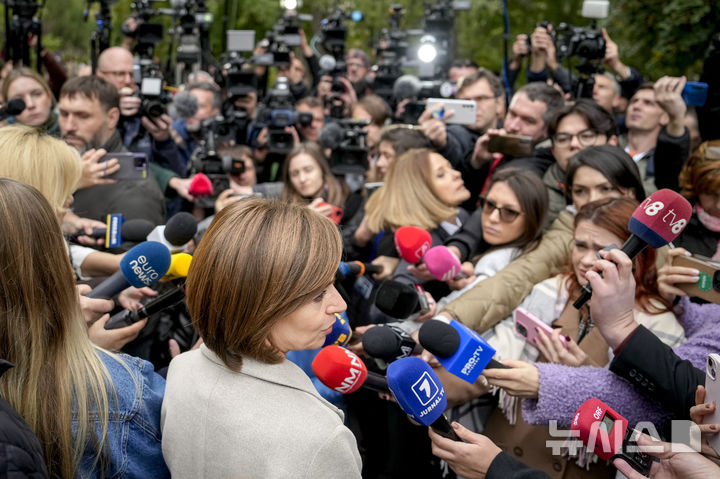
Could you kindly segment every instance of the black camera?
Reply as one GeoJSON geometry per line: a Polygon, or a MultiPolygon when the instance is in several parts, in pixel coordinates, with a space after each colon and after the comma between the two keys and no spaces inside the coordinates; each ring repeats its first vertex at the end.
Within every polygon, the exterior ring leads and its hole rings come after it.
{"type": "Polygon", "coordinates": [[[364,174],[368,167],[368,151],[366,137],[368,132],[363,128],[370,123],[366,120],[340,120],[326,124],[320,135],[320,143],[326,148],[331,149],[330,162],[332,172],[337,175],[352,174],[364,174]]]}
{"type": "Polygon", "coordinates": [[[605,55],[606,44],[601,32],[591,27],[579,27],[560,22],[555,31],[555,43],[557,52],[558,60],[562,62],[565,58],[576,57],[587,61],[598,60],[602,60],[605,55]]]}
{"type": "Polygon", "coordinates": [[[143,77],[140,83],[140,92],[139,96],[141,100],[140,113],[141,116],[146,116],[151,119],[156,119],[167,113],[166,105],[172,100],[163,92],[163,80],[160,76],[143,77]]]}

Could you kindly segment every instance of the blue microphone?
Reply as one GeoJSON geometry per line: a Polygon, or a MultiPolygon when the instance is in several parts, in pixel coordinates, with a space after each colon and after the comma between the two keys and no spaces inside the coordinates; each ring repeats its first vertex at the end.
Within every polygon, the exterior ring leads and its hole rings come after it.
{"type": "Polygon", "coordinates": [[[419,357],[407,357],[392,362],[387,368],[387,381],[389,389],[402,409],[411,419],[420,424],[431,427],[436,433],[453,440],[460,441],[445,417],[444,412],[447,406],[447,398],[440,379],[428,364],[419,357]]]}
{"type": "Polygon", "coordinates": [[[449,372],[472,384],[474,383],[485,368],[508,368],[492,358],[496,352],[477,332],[452,319],[449,324],[443,321],[432,319],[423,324],[419,331],[419,341],[422,346],[436,357],[443,367],[449,372]]]}
{"type": "Polygon", "coordinates": [[[341,347],[345,347],[352,337],[352,333],[347,315],[344,311],[340,313],[335,313],[336,320],[333,325],[331,333],[327,335],[323,347],[330,345],[336,345],[341,347]]]}
{"type": "Polygon", "coordinates": [[[167,247],[161,243],[152,241],[146,241],[130,249],[120,261],[120,269],[101,283],[89,293],[86,297],[107,299],[111,298],[130,286],[138,288],[152,285],[166,274],[170,266],[171,260],[171,254],[167,247]]]}

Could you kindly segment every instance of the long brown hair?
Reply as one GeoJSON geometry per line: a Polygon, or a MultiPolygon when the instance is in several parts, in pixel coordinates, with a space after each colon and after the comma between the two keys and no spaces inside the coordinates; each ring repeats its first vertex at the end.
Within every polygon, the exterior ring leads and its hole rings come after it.
{"type": "Polygon", "coordinates": [[[715,194],[720,192],[720,139],[702,143],[695,151],[687,161],[680,174],[679,181],[682,195],[688,199],[692,204],[697,203],[699,194],[715,194]]]}
{"type": "Polygon", "coordinates": [[[187,305],[194,324],[207,346],[231,369],[237,371],[241,369],[243,356],[270,364],[282,361],[282,356],[270,340],[270,331],[276,323],[309,301],[332,283],[341,257],[342,247],[340,236],[335,223],[302,205],[257,198],[247,198],[223,209],[216,216],[196,249],[186,282],[187,305]]]}
{"type": "Polygon", "coordinates": [[[335,206],[344,207],[344,203],[347,196],[347,187],[334,176],[331,170],[328,162],[319,144],[315,142],[304,142],[295,147],[287,156],[283,164],[282,171],[282,177],[284,185],[281,197],[283,201],[306,203],[308,199],[302,197],[293,185],[290,179],[289,167],[291,159],[301,154],[307,154],[315,160],[322,172],[324,184],[324,195],[327,202],[335,206]]]}
{"type": "Polygon", "coordinates": [[[74,285],[74,277],[56,214],[40,192],[32,187],[8,178],[0,178],[0,262],[3,272],[0,276],[0,356],[16,365],[0,377],[0,393],[25,419],[43,446],[47,467],[51,477],[72,478],[88,443],[96,445],[96,464],[100,460],[108,428],[108,390],[114,393],[107,370],[91,344],[74,285]],[[102,425],[100,438],[95,437],[94,420],[102,425]],[[72,430],[73,410],[76,414],[77,431],[72,430]]]}
{"type": "MultiPolygon", "coordinates": [[[[628,198],[608,198],[586,204],[575,216],[574,226],[575,230],[581,221],[588,221],[620,238],[624,241],[631,235],[627,225],[639,202],[628,198]]],[[[643,312],[650,314],[659,314],[671,309],[672,305],[659,294],[657,283],[656,256],[655,249],[648,247],[633,260],[633,273],[636,284],[636,290],[635,301],[643,312]],[[652,304],[651,298],[663,304],[662,308],[652,304]]],[[[580,291],[580,285],[570,263],[567,274],[568,278],[567,285],[571,295],[580,291]]]]}

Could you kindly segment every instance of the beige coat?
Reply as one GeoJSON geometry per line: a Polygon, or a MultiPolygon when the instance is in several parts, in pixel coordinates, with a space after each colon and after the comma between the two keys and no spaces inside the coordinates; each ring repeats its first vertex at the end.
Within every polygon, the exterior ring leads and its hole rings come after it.
{"type": "Polygon", "coordinates": [[[237,373],[227,368],[212,351],[202,344],[201,349],[185,353],[173,359],[169,369],[161,419],[163,455],[174,479],[225,478],[261,479],[286,478],[360,478],[361,462],[354,436],[343,424],[343,413],[318,394],[307,375],[296,365],[286,360],[279,364],[271,365],[244,358],[241,372],[237,373]]]}

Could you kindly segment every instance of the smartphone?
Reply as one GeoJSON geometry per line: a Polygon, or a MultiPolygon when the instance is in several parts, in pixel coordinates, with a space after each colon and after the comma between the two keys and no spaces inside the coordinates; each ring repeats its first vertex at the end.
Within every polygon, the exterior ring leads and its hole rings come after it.
{"type": "Polygon", "coordinates": [[[331,207],[332,210],[329,217],[335,224],[339,225],[344,213],[342,208],[331,205],[328,203],[324,202],[317,205],[320,207],[327,205],[331,207]]]}
{"type": "Polygon", "coordinates": [[[146,179],[148,175],[148,162],[145,153],[118,152],[120,153],[109,153],[104,156],[101,161],[106,162],[112,159],[116,159],[121,168],[118,171],[105,177],[117,180],[135,180],[146,179]]]}
{"type": "Polygon", "coordinates": [[[426,102],[426,108],[434,108],[433,115],[435,118],[444,120],[448,111],[454,111],[453,115],[445,120],[447,124],[456,124],[471,125],[476,122],[476,112],[477,106],[474,100],[464,100],[440,98],[428,98],[426,102]]]}
{"type": "Polygon", "coordinates": [[[677,266],[693,268],[700,271],[699,279],[695,284],[685,283],[681,283],[674,285],[684,291],[690,296],[698,297],[713,303],[720,304],[720,263],[714,261],[709,258],[699,255],[692,256],[677,256],[673,258],[673,266],[677,266]]]}
{"type": "Polygon", "coordinates": [[[699,107],[704,106],[707,99],[708,91],[708,84],[703,82],[695,82],[687,81],[681,94],[682,98],[688,106],[695,106],[699,107]]]}
{"type": "MultiPolygon", "coordinates": [[[[517,307],[514,313],[515,321],[515,327],[517,334],[523,338],[529,343],[537,348],[538,336],[539,334],[537,330],[538,329],[542,330],[548,337],[551,337],[553,333],[553,328],[543,322],[534,315],[522,307],[517,307]]],[[[562,344],[566,347],[566,341],[564,336],[560,335],[559,337],[562,344]]]]}
{"type": "Polygon", "coordinates": [[[414,286],[418,294],[418,302],[420,309],[418,316],[422,316],[428,313],[430,310],[429,302],[425,294],[424,288],[420,284],[415,284],[414,286]]]}
{"type": "Polygon", "coordinates": [[[519,135],[496,135],[494,136],[490,136],[488,147],[488,152],[498,152],[507,155],[518,157],[528,157],[532,155],[533,147],[532,137],[519,135]]]}
{"type": "MultiPolygon", "coordinates": [[[[718,373],[720,373],[720,354],[709,354],[706,363],[706,378],[705,382],[706,394],[705,403],[715,402],[716,409],[712,414],[705,417],[703,422],[707,424],[720,424],[720,379],[718,379],[718,373]]],[[[715,452],[720,454],[720,434],[715,434],[708,437],[708,442],[715,452]]]]}

